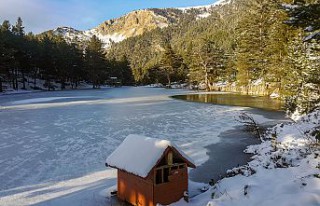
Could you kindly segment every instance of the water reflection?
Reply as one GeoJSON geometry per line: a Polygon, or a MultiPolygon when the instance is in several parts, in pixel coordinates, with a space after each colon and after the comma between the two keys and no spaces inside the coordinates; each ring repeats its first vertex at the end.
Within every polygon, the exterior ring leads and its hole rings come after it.
{"type": "Polygon", "coordinates": [[[221,94],[222,93],[216,94],[212,93],[210,94],[195,94],[181,95],[173,96],[173,98],[183,100],[195,102],[210,103],[221,105],[227,105],[240,106],[257,108],[269,110],[283,110],[283,103],[281,100],[273,99],[266,97],[252,96],[248,95],[230,94],[231,93],[221,94]]]}

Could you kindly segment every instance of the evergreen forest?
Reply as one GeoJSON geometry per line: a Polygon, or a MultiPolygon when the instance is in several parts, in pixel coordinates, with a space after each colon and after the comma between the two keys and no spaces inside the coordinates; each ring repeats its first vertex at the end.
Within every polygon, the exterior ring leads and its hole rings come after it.
{"type": "Polygon", "coordinates": [[[215,90],[214,85],[227,84],[243,88],[249,92],[250,85],[258,83],[263,84],[265,88],[280,95],[286,102],[287,108],[292,111],[298,109],[302,112],[311,111],[320,101],[320,0],[231,0],[230,3],[212,8],[210,17],[198,19],[196,11],[182,14],[178,22],[162,29],[158,28],[138,36],[129,38],[119,43],[113,43],[109,49],[103,50],[101,41],[94,35],[89,41],[80,44],[69,42],[51,32],[46,32],[36,35],[29,33],[25,33],[22,19],[18,18],[17,22],[13,25],[8,21],[4,21],[0,27],[0,93],[4,82],[11,85],[15,89],[24,89],[27,82],[36,85],[37,78],[45,81],[49,90],[52,82],[61,82],[61,90],[68,84],[75,88],[82,81],[90,82],[96,89],[107,82],[110,77],[116,76],[126,85],[142,85],[154,83],[161,83],[170,87],[173,82],[188,83],[192,85],[204,84],[206,90],[215,90]]]}

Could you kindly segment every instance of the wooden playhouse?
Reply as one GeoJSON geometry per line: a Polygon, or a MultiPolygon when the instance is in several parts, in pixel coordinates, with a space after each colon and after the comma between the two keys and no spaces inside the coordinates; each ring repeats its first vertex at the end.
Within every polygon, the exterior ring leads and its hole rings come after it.
{"type": "Polygon", "coordinates": [[[191,159],[176,146],[168,140],[162,140],[135,135],[129,135],[111,155],[106,159],[106,166],[118,169],[117,190],[117,194],[118,198],[131,204],[139,206],[153,206],[158,204],[167,205],[180,200],[188,191],[188,167],[195,168],[195,165],[191,159]]]}

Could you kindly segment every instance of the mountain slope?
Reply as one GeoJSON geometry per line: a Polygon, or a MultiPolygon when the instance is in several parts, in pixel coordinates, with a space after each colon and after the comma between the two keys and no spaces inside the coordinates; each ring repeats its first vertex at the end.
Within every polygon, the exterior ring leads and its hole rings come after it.
{"type": "Polygon", "coordinates": [[[182,16],[187,15],[192,15],[196,17],[196,19],[206,18],[212,13],[210,12],[215,6],[223,4],[228,3],[229,0],[221,0],[211,5],[195,7],[178,8],[162,9],[147,9],[134,11],[127,14],[121,17],[114,19],[108,20],[104,22],[96,27],[92,29],[84,31],[80,31],[70,27],[59,27],[47,32],[53,32],[54,35],[60,35],[64,37],[68,42],[79,43],[83,43],[89,40],[94,34],[103,42],[103,46],[105,49],[109,48],[112,43],[117,43],[122,41],[125,39],[143,34],[146,32],[153,30],[157,28],[164,28],[177,23],[181,20],[182,16]]]}

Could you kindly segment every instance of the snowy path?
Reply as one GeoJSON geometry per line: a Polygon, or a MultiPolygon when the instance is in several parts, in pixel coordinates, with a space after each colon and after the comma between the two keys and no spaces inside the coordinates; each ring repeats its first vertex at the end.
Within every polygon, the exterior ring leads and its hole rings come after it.
{"type": "MultiPolygon", "coordinates": [[[[73,96],[71,92],[61,93],[46,93],[28,94],[27,99],[23,96],[0,99],[0,158],[0,205],[23,205],[36,204],[49,205],[50,201],[54,201],[54,206],[70,201],[77,205],[101,205],[97,201],[105,202],[97,197],[100,190],[114,183],[115,174],[107,172],[104,164],[105,159],[123,140],[128,134],[139,134],[171,140],[181,147],[183,151],[192,157],[198,165],[208,160],[206,146],[222,141],[218,136],[221,132],[232,128],[237,124],[233,117],[245,108],[192,103],[174,100],[167,96],[186,91],[158,89],[134,88],[121,88],[95,91],[75,92],[73,96]],[[40,97],[57,101],[51,102],[38,101],[40,97]],[[85,97],[90,99],[81,99],[81,95],[85,97]],[[64,98],[63,97],[74,97],[77,101],[72,98],[64,98]],[[13,104],[19,100],[19,104],[13,104]]],[[[269,120],[259,115],[254,116],[261,122],[269,120]]]]}

